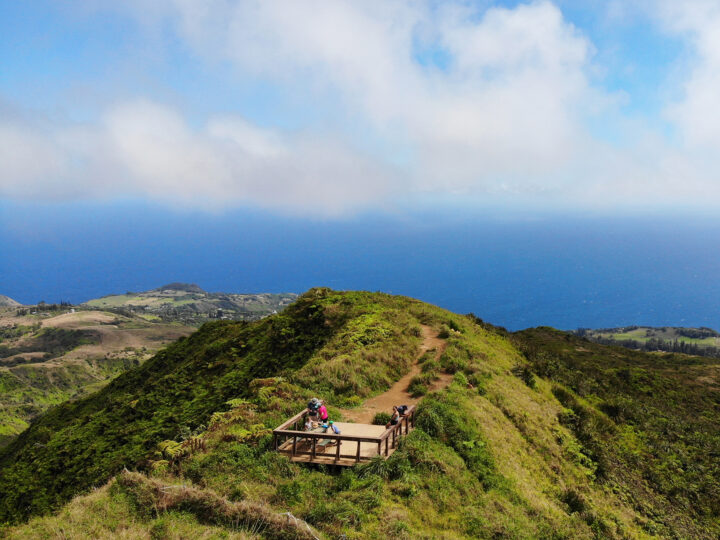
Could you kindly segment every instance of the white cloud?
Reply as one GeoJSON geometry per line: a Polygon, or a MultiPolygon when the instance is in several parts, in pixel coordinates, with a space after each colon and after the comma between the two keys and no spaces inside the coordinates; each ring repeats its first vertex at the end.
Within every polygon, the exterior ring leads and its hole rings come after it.
{"type": "MultiPolygon", "coordinates": [[[[291,0],[271,2],[241,2],[228,10],[224,53],[244,72],[331,94],[350,110],[350,116],[363,117],[386,142],[414,150],[413,166],[406,172],[415,178],[413,184],[426,189],[484,189],[502,177],[512,176],[518,184],[523,177],[561,172],[584,136],[582,110],[602,108],[602,99],[590,88],[584,73],[593,47],[564,19],[558,8],[546,1],[509,9],[491,8],[478,21],[477,14],[459,4],[433,11],[427,2],[371,2],[291,0]],[[442,52],[451,59],[445,69],[422,66],[415,57],[417,45],[442,52]]],[[[183,21],[195,20],[198,24],[182,26],[189,40],[201,49],[204,19],[185,15],[183,21]]],[[[204,28],[213,43],[218,39],[215,29],[204,28]]]]}
{"type": "MultiPolygon", "coordinates": [[[[697,62],[687,82],[683,100],[668,107],[668,115],[682,131],[688,147],[675,149],[665,138],[622,117],[618,105],[622,98],[594,87],[587,73],[595,72],[593,44],[549,1],[536,1],[511,8],[493,7],[481,12],[462,0],[440,3],[423,0],[216,0],[200,3],[187,0],[160,0],[152,3],[128,2],[112,9],[127,9],[147,28],[173,27],[187,48],[210,64],[231,63],[239,80],[262,81],[315,101],[311,106],[326,113],[323,121],[296,132],[261,128],[236,115],[209,117],[201,127],[192,127],[177,109],[141,99],[110,106],[97,126],[39,126],[0,120],[0,194],[8,197],[56,197],[132,195],[208,207],[247,204],[334,215],[417,193],[452,193],[480,199],[507,192],[521,198],[544,197],[545,204],[615,205],[620,194],[629,201],[669,201],[719,195],[709,172],[715,160],[699,149],[704,146],[717,147],[720,136],[720,107],[715,106],[720,80],[720,11],[712,1],[693,0],[691,9],[667,0],[656,15],[669,31],[688,37],[698,50],[697,62]],[[603,119],[632,134],[625,148],[594,138],[588,119],[603,119]]],[[[612,13],[619,18],[629,4],[614,0],[612,13]]]]}
{"type": "Polygon", "coordinates": [[[192,130],[177,111],[149,101],[136,101],[115,106],[107,112],[100,125],[82,129],[61,127],[42,131],[0,121],[0,158],[5,166],[0,171],[0,194],[6,197],[55,199],[83,197],[141,196],[165,203],[214,208],[245,204],[330,215],[337,215],[386,197],[393,184],[389,170],[356,153],[352,153],[340,142],[303,132],[290,137],[254,127],[239,117],[215,117],[199,130],[192,130]]]}
{"type": "Polygon", "coordinates": [[[700,0],[689,0],[682,2],[673,2],[664,0],[654,14],[661,22],[666,30],[682,37],[690,44],[691,53],[686,60],[687,64],[684,68],[688,75],[682,86],[682,96],[680,100],[667,106],[667,117],[678,126],[686,144],[691,148],[705,147],[716,151],[720,150],[720,4],[714,1],[700,0]]]}

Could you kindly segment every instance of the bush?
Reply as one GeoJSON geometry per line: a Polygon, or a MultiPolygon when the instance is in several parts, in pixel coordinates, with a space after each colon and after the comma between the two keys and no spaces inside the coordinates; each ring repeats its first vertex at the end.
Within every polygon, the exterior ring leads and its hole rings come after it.
{"type": "Polygon", "coordinates": [[[468,383],[469,383],[468,379],[463,372],[456,372],[453,377],[453,382],[463,387],[467,387],[468,383]]]}
{"type": "Polygon", "coordinates": [[[536,388],[536,382],[535,377],[529,366],[520,364],[513,367],[511,371],[514,375],[522,380],[529,388],[534,389],[536,388]]]}
{"type": "Polygon", "coordinates": [[[486,382],[490,377],[489,375],[475,372],[467,376],[468,382],[473,386],[480,395],[484,395],[487,393],[486,382]]]}
{"type": "Polygon", "coordinates": [[[582,512],[586,509],[587,505],[586,501],[582,494],[571,488],[564,491],[561,497],[562,502],[567,505],[570,513],[582,512]]]}
{"type": "Polygon", "coordinates": [[[465,462],[466,466],[483,484],[486,489],[497,485],[500,479],[497,473],[492,455],[476,421],[463,405],[464,401],[461,395],[455,392],[441,394],[426,398],[420,405],[416,417],[416,426],[454,449],[465,462]]]}
{"type": "Polygon", "coordinates": [[[424,362],[421,366],[422,373],[431,373],[439,371],[440,365],[436,360],[432,359],[424,362]]]}
{"type": "Polygon", "coordinates": [[[413,397],[419,397],[425,395],[429,391],[433,381],[437,379],[437,376],[432,372],[426,372],[412,378],[408,387],[408,392],[410,392],[413,397]]]}
{"type": "Polygon", "coordinates": [[[452,340],[448,345],[440,359],[440,365],[445,372],[453,373],[467,369],[469,364],[469,358],[468,351],[459,347],[452,340]]]}
{"type": "Polygon", "coordinates": [[[373,419],[372,424],[377,425],[385,425],[389,422],[391,418],[391,414],[390,414],[386,412],[379,412],[377,413],[376,413],[373,419]]]}

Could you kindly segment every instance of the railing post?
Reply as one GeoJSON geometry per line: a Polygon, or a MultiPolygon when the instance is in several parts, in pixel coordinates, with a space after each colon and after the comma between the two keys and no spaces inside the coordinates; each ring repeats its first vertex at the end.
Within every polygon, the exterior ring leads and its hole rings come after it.
{"type": "Polygon", "coordinates": [[[386,437],[385,440],[385,455],[387,458],[388,454],[388,449],[389,441],[389,437],[386,437]]]}
{"type": "Polygon", "coordinates": [[[317,439],[313,437],[311,440],[312,440],[312,448],[311,453],[313,461],[314,460],[316,456],[316,443],[317,439]]]}
{"type": "Polygon", "coordinates": [[[378,455],[382,455],[381,445],[382,445],[382,440],[378,441],[378,455]]]}
{"type": "Polygon", "coordinates": [[[292,455],[295,456],[296,454],[297,436],[295,435],[293,436],[292,455]]]}
{"type": "Polygon", "coordinates": [[[360,462],[361,452],[361,442],[359,439],[357,442],[357,447],[356,462],[358,463],[360,462]]]}
{"type": "Polygon", "coordinates": [[[340,452],[341,440],[339,439],[337,439],[337,444],[335,462],[339,461],[340,457],[340,452]]]}

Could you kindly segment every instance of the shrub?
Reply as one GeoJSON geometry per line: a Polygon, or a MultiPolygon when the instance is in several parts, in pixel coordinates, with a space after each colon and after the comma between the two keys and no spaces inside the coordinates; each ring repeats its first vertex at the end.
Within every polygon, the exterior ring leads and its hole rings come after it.
{"type": "Polygon", "coordinates": [[[468,351],[459,347],[457,344],[451,341],[449,343],[440,359],[440,364],[443,370],[449,373],[453,373],[467,369],[469,364],[469,358],[468,351]]]}
{"type": "Polygon", "coordinates": [[[379,455],[374,457],[371,461],[358,467],[357,473],[359,478],[366,478],[370,476],[377,476],[384,480],[388,479],[390,475],[390,469],[387,460],[382,456],[379,455]]]}
{"type": "Polygon", "coordinates": [[[372,424],[377,425],[385,425],[389,422],[391,418],[391,414],[390,414],[386,412],[379,412],[377,413],[376,413],[373,419],[372,424]]]}
{"type": "Polygon", "coordinates": [[[468,379],[463,372],[456,372],[453,377],[453,382],[463,387],[467,387],[468,383],[468,379]]]}
{"type": "Polygon", "coordinates": [[[408,387],[408,390],[414,398],[424,395],[429,391],[432,384],[438,377],[434,372],[426,372],[412,378],[408,387]]]}
{"type": "Polygon", "coordinates": [[[440,363],[433,359],[423,362],[421,366],[422,373],[430,373],[437,372],[440,368],[440,363]]]}
{"type": "Polygon", "coordinates": [[[416,417],[416,426],[454,449],[465,462],[468,469],[474,473],[487,489],[498,484],[500,478],[496,471],[494,460],[476,421],[464,406],[464,398],[457,392],[448,392],[427,398],[420,404],[416,417]]]}
{"type": "Polygon", "coordinates": [[[567,488],[561,496],[561,501],[567,505],[570,513],[582,512],[586,509],[587,505],[586,501],[582,494],[571,488],[567,488]]]}
{"type": "Polygon", "coordinates": [[[513,367],[511,371],[514,375],[522,380],[529,388],[534,389],[536,388],[536,382],[535,377],[529,366],[524,364],[520,364],[513,367]]]}
{"type": "Polygon", "coordinates": [[[487,374],[482,374],[477,372],[469,374],[467,377],[468,382],[477,390],[478,394],[483,395],[487,394],[486,382],[491,377],[487,374]]]}

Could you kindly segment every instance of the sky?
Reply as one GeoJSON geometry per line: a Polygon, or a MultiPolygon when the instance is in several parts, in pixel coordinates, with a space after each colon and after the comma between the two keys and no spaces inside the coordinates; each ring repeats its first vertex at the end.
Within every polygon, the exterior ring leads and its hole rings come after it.
{"type": "Polygon", "coordinates": [[[720,74],[720,4],[703,0],[516,2],[402,0],[362,1],[336,0],[103,2],[86,0],[74,2],[2,2],[0,15],[0,196],[9,201],[52,201],[140,199],[209,212],[244,206],[309,216],[340,217],[370,209],[393,211],[435,203],[560,209],[581,207],[611,211],[644,207],[714,207],[720,198],[720,187],[715,172],[720,164],[720,108],[717,103],[720,74]]]}
{"type": "MultiPolygon", "coordinates": [[[[422,284],[404,288],[391,280],[366,279],[352,272],[352,251],[342,276],[329,267],[300,279],[273,273],[262,260],[280,261],[291,237],[309,253],[323,253],[323,242],[344,246],[378,243],[361,267],[381,266],[403,239],[411,236],[418,252],[443,252],[443,235],[465,234],[448,264],[462,264],[461,247],[479,248],[462,223],[502,236],[510,223],[505,259],[511,262],[539,226],[549,258],[563,234],[621,223],[635,243],[628,251],[646,253],[645,238],[659,249],[668,226],[696,232],[695,223],[713,221],[720,197],[720,4],[711,0],[544,0],[531,2],[472,0],[156,0],[0,2],[0,252],[0,292],[29,301],[61,295],[83,301],[105,287],[105,292],[194,278],[221,288],[291,290],[332,281],[349,288],[392,289],[422,296],[422,284]],[[181,239],[194,235],[184,224],[212,233],[211,245],[244,245],[244,252],[222,264],[239,265],[251,258],[250,271],[225,280],[188,263],[181,239]],[[156,271],[140,276],[111,265],[119,245],[122,253],[139,252],[156,271]],[[74,264],[72,274],[52,275],[39,250],[48,246],[74,264]],[[633,234],[641,215],[643,234],[633,234]],[[249,233],[257,240],[253,247],[245,244],[249,233]]],[[[442,271],[426,297],[452,308],[472,307],[439,294],[442,271]]],[[[605,276],[610,284],[624,267],[618,262],[605,276]]],[[[597,237],[591,258],[607,248],[597,237]]],[[[498,250],[496,273],[507,272],[498,250]]],[[[715,268],[711,255],[699,266],[715,268]]],[[[709,234],[704,249],[719,239],[709,234]]]]}

